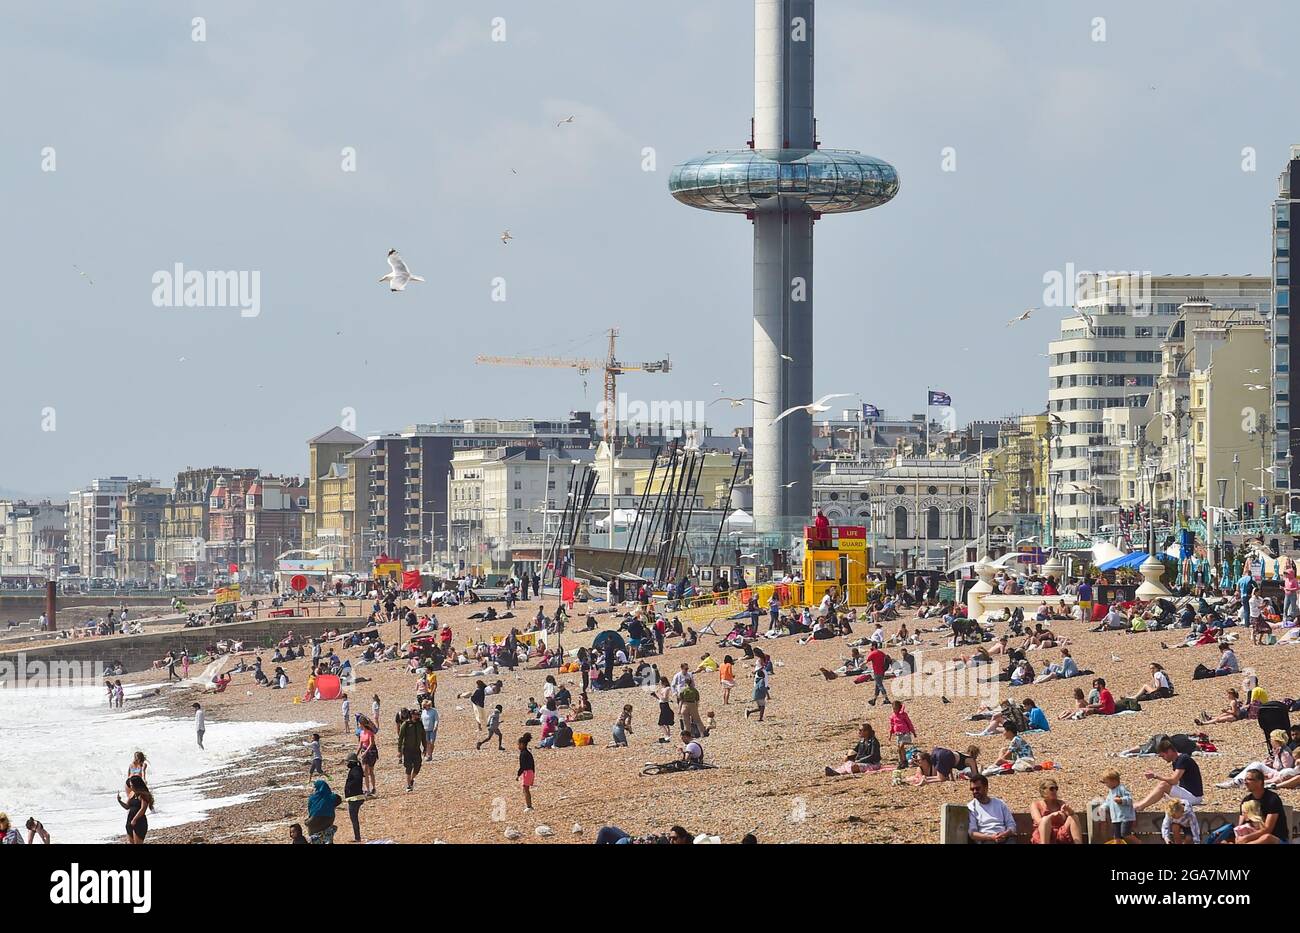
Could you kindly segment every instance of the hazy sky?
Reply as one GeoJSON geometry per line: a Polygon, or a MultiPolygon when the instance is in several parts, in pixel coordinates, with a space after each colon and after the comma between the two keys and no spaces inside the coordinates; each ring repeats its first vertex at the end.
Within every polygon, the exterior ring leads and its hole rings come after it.
{"type": "MultiPolygon", "coordinates": [[[[6,3],[0,10],[0,277],[3,293],[0,489],[58,496],[98,475],[143,474],[169,482],[178,468],[215,464],[304,473],[307,440],[354,407],[361,434],[455,416],[558,416],[598,404],[601,379],[568,371],[475,367],[475,353],[602,355],[602,329],[619,324],[625,360],[673,357],[673,374],[627,376],[620,385],[633,399],[710,400],[714,381],[741,395],[751,388],[751,227],[740,218],[687,209],[666,193],[672,164],[710,149],[743,147],[752,111],[753,9],[750,0],[405,2],[6,3]],[[155,307],[153,275],[179,263],[187,269],[259,271],[261,311],[155,307]],[[377,282],[392,246],[428,281],[395,295],[377,282]],[[654,147],[658,171],[642,171],[642,148],[654,147]],[[504,277],[508,301],[492,302],[492,280],[504,277]],[[192,41],[193,16],[205,17],[206,42],[192,41]],[[356,172],[342,171],[343,147],[356,148],[356,172]],[[492,42],[492,18],[505,18],[506,42],[492,42]],[[53,147],[56,171],[42,172],[43,148],[53,147]]],[[[817,6],[817,113],[823,146],[864,150],[896,165],[902,188],[891,205],[816,225],[816,391],[853,392],[899,416],[922,408],[926,384],[951,392],[960,421],[1042,408],[1047,380],[1043,353],[1059,311],[1007,330],[1005,320],[1041,301],[1043,273],[1059,269],[1143,269],[1158,273],[1268,273],[1270,201],[1290,143],[1300,142],[1289,31],[1296,7],[1279,2],[820,2],[817,6]],[[1241,170],[1245,146],[1257,149],[1258,171],[1241,170]],[[956,172],[942,172],[943,148],[956,148],[956,172]],[[1094,41],[1094,17],[1105,17],[1105,42],[1094,41]]],[[[721,431],[748,413],[713,407],[721,431]]]]}

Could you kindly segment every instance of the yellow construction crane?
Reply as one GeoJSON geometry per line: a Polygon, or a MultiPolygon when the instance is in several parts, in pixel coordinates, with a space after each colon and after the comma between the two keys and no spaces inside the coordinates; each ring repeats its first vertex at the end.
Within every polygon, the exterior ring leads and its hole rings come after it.
{"type": "Polygon", "coordinates": [[[572,368],[583,374],[595,370],[604,370],[604,399],[602,429],[612,454],[615,448],[615,438],[617,431],[617,408],[616,377],[629,372],[663,373],[671,371],[670,359],[637,363],[625,363],[618,360],[616,354],[616,340],[620,332],[612,327],[608,332],[608,355],[606,359],[574,359],[550,357],[508,357],[479,355],[474,362],[481,364],[560,368],[572,368]]]}

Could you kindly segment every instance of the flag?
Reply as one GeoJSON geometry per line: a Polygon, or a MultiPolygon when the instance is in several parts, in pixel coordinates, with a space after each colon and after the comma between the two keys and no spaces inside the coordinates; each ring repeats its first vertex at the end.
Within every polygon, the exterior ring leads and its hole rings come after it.
{"type": "Polygon", "coordinates": [[[951,406],[952,402],[949,394],[945,392],[930,390],[928,394],[928,406],[951,406]]]}
{"type": "Polygon", "coordinates": [[[862,410],[863,418],[877,418],[881,416],[881,412],[877,406],[865,403],[862,406],[862,410]]]}
{"type": "Polygon", "coordinates": [[[578,589],[578,585],[576,579],[564,577],[561,580],[561,601],[571,606],[575,600],[578,589]]]}
{"type": "Polygon", "coordinates": [[[402,574],[402,589],[410,591],[419,591],[422,587],[421,576],[419,570],[404,570],[402,574]]]}

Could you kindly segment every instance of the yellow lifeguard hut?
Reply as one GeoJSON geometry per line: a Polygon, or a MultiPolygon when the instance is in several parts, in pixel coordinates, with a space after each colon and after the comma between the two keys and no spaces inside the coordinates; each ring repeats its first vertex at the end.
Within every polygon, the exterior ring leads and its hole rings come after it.
{"type": "Polygon", "coordinates": [[[847,603],[852,606],[865,606],[871,585],[868,579],[869,553],[866,526],[833,526],[829,528],[829,537],[820,536],[816,526],[805,526],[804,533],[803,593],[806,604],[818,604],[828,591],[833,591],[833,599],[839,601],[847,595],[847,603]]]}

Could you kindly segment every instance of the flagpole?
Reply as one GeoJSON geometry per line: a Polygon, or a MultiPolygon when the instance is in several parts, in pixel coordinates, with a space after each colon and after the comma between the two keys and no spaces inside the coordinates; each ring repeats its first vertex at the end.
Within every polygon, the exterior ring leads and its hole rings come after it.
{"type": "Polygon", "coordinates": [[[929,451],[929,410],[931,397],[930,392],[930,388],[927,384],[927,403],[925,415],[925,448],[924,457],[928,459],[929,451]]]}

